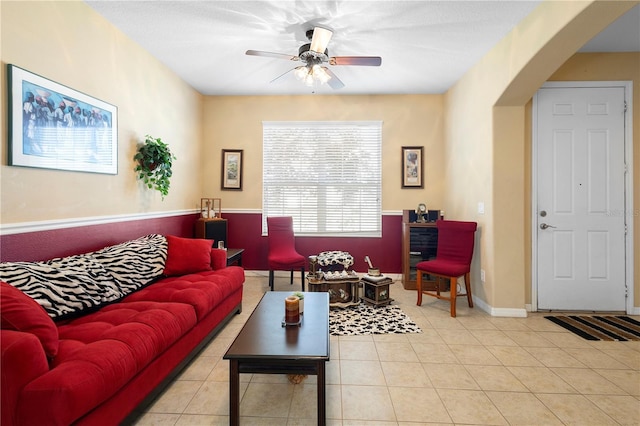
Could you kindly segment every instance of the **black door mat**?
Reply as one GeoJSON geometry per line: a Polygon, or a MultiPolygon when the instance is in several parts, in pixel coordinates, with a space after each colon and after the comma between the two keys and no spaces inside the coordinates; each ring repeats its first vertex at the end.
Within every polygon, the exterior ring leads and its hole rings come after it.
{"type": "Polygon", "coordinates": [[[544,316],[549,320],[583,338],[589,340],[595,341],[599,340],[608,341],[636,341],[640,340],[640,322],[628,316],[544,316]]]}

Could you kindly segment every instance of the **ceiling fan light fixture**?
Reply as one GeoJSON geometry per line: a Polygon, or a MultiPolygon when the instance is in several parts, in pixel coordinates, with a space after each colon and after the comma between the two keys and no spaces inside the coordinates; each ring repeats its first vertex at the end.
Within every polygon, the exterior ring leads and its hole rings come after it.
{"type": "Polygon", "coordinates": [[[331,76],[326,72],[324,68],[317,64],[313,65],[301,66],[294,69],[294,74],[297,79],[301,81],[307,86],[312,87],[316,85],[316,83],[325,84],[331,79],[331,76]]]}
{"type": "Polygon", "coordinates": [[[305,78],[304,81],[305,85],[309,87],[315,86],[314,85],[315,80],[312,73],[308,73],[305,78]]]}
{"type": "Polygon", "coordinates": [[[319,65],[315,65],[313,68],[313,72],[314,78],[316,78],[322,84],[326,84],[331,78],[331,76],[326,72],[324,68],[320,67],[319,65]]]}
{"type": "Polygon", "coordinates": [[[319,27],[314,27],[313,34],[310,49],[311,50],[317,53],[324,53],[329,42],[332,36],[332,31],[319,27]]]}
{"type": "Polygon", "coordinates": [[[294,73],[295,77],[299,80],[304,80],[308,73],[309,72],[306,66],[300,66],[295,68],[294,73]]]}

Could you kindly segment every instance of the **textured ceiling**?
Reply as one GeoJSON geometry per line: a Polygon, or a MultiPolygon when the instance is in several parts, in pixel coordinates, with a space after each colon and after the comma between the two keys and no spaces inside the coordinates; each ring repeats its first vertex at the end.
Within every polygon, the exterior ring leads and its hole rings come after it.
{"type": "MultiPolygon", "coordinates": [[[[326,93],[353,94],[428,94],[443,93],[515,26],[538,5],[540,1],[359,1],[355,0],[323,1],[128,1],[84,0],[94,9],[171,69],[199,92],[206,95],[249,95],[326,93]],[[312,88],[306,87],[288,71],[301,63],[284,60],[244,55],[248,48],[297,56],[299,46],[308,42],[305,32],[318,25],[335,31],[328,47],[330,56],[382,56],[381,67],[331,66],[331,70],[344,82],[345,88],[335,91],[325,85],[312,88]],[[288,73],[274,83],[270,81],[284,73],[288,73]]],[[[614,47],[625,50],[635,50],[622,46],[621,40],[630,40],[637,51],[640,44],[640,7],[635,7],[635,13],[628,14],[635,30],[614,33],[599,45],[594,45],[595,51],[611,51],[611,37],[618,40],[614,47]]]]}

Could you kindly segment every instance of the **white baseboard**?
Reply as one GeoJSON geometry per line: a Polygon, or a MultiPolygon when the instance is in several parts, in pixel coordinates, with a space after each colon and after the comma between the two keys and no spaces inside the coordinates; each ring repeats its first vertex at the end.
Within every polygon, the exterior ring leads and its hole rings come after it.
{"type": "Polygon", "coordinates": [[[473,296],[474,305],[486,312],[495,317],[518,317],[523,318],[527,317],[527,310],[518,308],[495,308],[489,305],[483,300],[477,297],[473,296]]]}
{"type": "Polygon", "coordinates": [[[636,306],[631,309],[631,312],[629,312],[626,314],[633,315],[640,315],[640,307],[636,306]]]}

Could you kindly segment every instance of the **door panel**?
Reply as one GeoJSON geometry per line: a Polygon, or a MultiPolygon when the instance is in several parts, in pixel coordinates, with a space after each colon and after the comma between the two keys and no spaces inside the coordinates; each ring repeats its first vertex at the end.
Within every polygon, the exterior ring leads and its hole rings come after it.
{"type": "Polygon", "coordinates": [[[625,309],[625,256],[624,215],[614,213],[624,211],[624,88],[594,88],[543,88],[538,92],[536,104],[537,124],[536,155],[537,221],[533,223],[537,230],[537,283],[538,309],[551,310],[586,310],[605,311],[625,309]]]}

